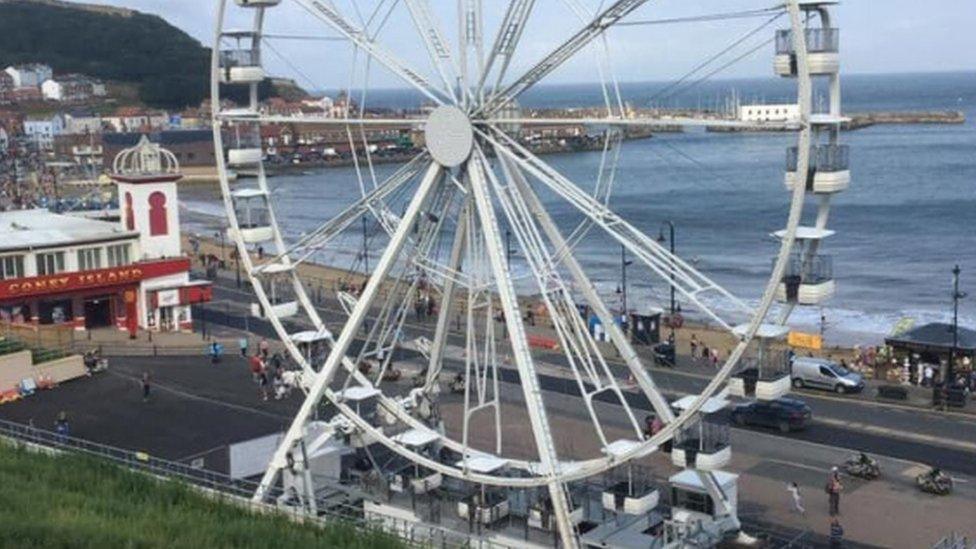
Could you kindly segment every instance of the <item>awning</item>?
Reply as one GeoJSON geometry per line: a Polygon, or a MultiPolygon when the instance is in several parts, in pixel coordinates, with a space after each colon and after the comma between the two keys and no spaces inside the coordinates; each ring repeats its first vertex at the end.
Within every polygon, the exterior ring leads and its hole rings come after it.
{"type": "MultiPolygon", "coordinates": [[[[893,347],[917,351],[939,353],[947,353],[951,350],[953,340],[952,325],[947,323],[930,323],[908,331],[897,336],[886,338],[886,344],[893,347]]],[[[958,326],[958,332],[956,349],[961,352],[971,354],[976,352],[976,330],[958,326]]]]}

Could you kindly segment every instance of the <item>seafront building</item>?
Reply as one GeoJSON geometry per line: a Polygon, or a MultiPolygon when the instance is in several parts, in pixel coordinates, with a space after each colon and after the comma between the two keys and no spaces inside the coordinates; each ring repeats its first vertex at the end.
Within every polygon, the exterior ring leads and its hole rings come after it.
{"type": "Polygon", "coordinates": [[[101,221],[74,215],[57,214],[41,209],[0,212],[0,318],[7,322],[41,324],[68,324],[79,330],[114,326],[133,335],[140,329],[159,331],[191,330],[192,326],[191,305],[211,300],[211,283],[190,280],[191,260],[181,253],[176,183],[181,177],[178,163],[171,153],[144,139],[137,146],[120,153],[116,159],[112,176],[119,188],[121,210],[118,222],[101,221]]]}

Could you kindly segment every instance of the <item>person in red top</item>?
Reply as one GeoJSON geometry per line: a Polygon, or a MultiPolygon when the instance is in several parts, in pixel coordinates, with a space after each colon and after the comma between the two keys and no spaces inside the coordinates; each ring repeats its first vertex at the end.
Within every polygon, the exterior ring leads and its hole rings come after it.
{"type": "Polygon", "coordinates": [[[249,367],[253,378],[256,383],[259,379],[259,375],[264,369],[264,365],[259,355],[254,355],[249,358],[249,367]]]}

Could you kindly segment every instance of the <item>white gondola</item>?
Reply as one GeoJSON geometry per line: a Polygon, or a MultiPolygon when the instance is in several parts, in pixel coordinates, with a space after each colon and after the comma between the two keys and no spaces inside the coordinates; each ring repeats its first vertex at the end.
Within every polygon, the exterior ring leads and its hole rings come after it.
{"type": "MultiPolygon", "coordinates": [[[[816,75],[823,75],[836,74],[840,69],[839,52],[839,29],[833,28],[809,28],[804,31],[808,50],[809,66],[810,73],[816,75]]],[[[797,71],[796,62],[796,57],[792,42],[792,30],[781,30],[776,33],[776,55],[774,59],[774,70],[779,76],[790,77],[795,76],[797,71]]]]}
{"type": "Polygon", "coordinates": [[[687,469],[669,477],[671,496],[670,500],[672,521],[680,524],[693,525],[702,521],[710,521],[722,514],[729,513],[734,517],[737,509],[737,475],[723,471],[715,471],[700,473],[693,470],[687,469]],[[723,510],[721,505],[717,505],[704,482],[703,475],[714,483],[724,496],[723,504],[728,508],[723,510]]]}
{"type": "MultiPolygon", "coordinates": [[[[394,474],[389,488],[393,491],[402,493],[426,494],[441,487],[443,483],[443,475],[415,463],[404,462],[394,474]]],[[[406,447],[429,456],[433,453],[433,446],[441,438],[439,434],[431,430],[413,428],[393,436],[391,440],[406,447]]]]}
{"type": "Polygon", "coordinates": [[[236,4],[241,7],[263,8],[274,7],[280,4],[281,0],[235,0],[236,4]]]}
{"type": "Polygon", "coordinates": [[[775,400],[787,395],[792,390],[787,352],[770,347],[773,342],[782,341],[789,333],[788,326],[770,325],[763,325],[754,341],[755,350],[751,356],[745,356],[740,362],[740,368],[728,379],[728,395],[765,401],[775,400]]]}
{"type": "Polygon", "coordinates": [[[851,177],[849,169],[849,147],[845,145],[828,145],[815,146],[811,151],[810,158],[810,164],[806,178],[799,177],[797,173],[797,160],[798,156],[796,147],[789,148],[787,155],[787,165],[784,184],[791,191],[797,180],[804,181],[808,191],[821,194],[834,193],[846,190],[850,183],[851,177]]]}
{"type": "MultiPolygon", "coordinates": [[[[462,519],[475,521],[487,526],[507,517],[511,509],[511,504],[506,491],[495,487],[489,487],[482,484],[472,495],[459,501],[457,505],[458,516],[462,519]]],[[[472,454],[457,462],[455,466],[481,474],[489,474],[502,472],[508,465],[508,461],[499,457],[474,451],[472,454]]]]}
{"type": "Polygon", "coordinates": [[[223,41],[232,43],[232,47],[222,48],[219,55],[220,82],[224,84],[255,84],[260,82],[267,76],[262,66],[260,52],[258,45],[260,41],[260,36],[251,31],[227,31],[222,34],[223,41]]]}
{"type": "MultiPolygon", "coordinates": [[[[377,429],[382,433],[383,427],[380,421],[377,406],[380,391],[373,387],[354,386],[345,389],[337,393],[337,400],[347,405],[360,417],[366,420],[373,427],[377,429]]],[[[365,448],[374,443],[374,438],[350,424],[342,431],[348,446],[354,448],[365,448]]]]}
{"type": "Polygon", "coordinates": [[[274,315],[280,318],[287,318],[297,315],[299,311],[299,301],[293,297],[292,283],[290,273],[294,269],[293,265],[280,262],[273,262],[255,266],[252,271],[252,275],[267,280],[267,297],[271,305],[270,310],[265,310],[261,303],[251,303],[251,315],[259,318],[266,319],[274,315]]]}
{"type": "MultiPolygon", "coordinates": [[[[237,217],[240,236],[243,241],[248,244],[256,244],[271,241],[274,237],[274,232],[270,222],[267,193],[259,189],[240,189],[232,192],[231,196],[237,217]]],[[[267,271],[256,270],[256,272],[267,274],[267,271]]]]}
{"type": "MultiPolygon", "coordinates": [[[[731,446],[728,442],[728,437],[716,434],[720,431],[728,432],[728,426],[714,423],[706,423],[703,419],[702,423],[703,429],[702,433],[697,433],[703,438],[697,438],[689,434],[686,438],[676,441],[672,448],[672,462],[676,467],[690,468],[707,471],[718,470],[728,465],[731,460],[731,446]]],[[[693,431],[696,426],[692,426],[693,431]]]]}
{"type": "Polygon", "coordinates": [[[790,258],[782,281],[778,287],[776,297],[780,302],[795,303],[802,305],[817,305],[822,303],[833,296],[835,289],[831,256],[817,254],[807,255],[796,254],[790,258]]]}
{"type": "MultiPolygon", "coordinates": [[[[715,420],[715,414],[725,409],[730,404],[727,399],[719,397],[710,397],[699,410],[699,418],[686,427],[680,430],[673,442],[671,452],[672,462],[675,466],[710,471],[720,469],[728,464],[731,459],[731,448],[728,425],[715,420]]],[[[678,413],[690,407],[698,395],[688,395],[672,403],[672,407],[678,413]]]]}

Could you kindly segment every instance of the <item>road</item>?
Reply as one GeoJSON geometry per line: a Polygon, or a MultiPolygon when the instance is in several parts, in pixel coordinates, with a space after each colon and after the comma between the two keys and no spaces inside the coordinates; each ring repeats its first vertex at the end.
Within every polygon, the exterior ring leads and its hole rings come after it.
{"type": "MultiPolygon", "coordinates": [[[[911,407],[803,390],[799,395],[814,411],[814,421],[806,430],[784,434],[767,430],[735,427],[735,430],[749,430],[766,437],[795,440],[832,446],[936,466],[960,474],[976,476],[976,418],[961,414],[948,414],[911,407]]],[[[242,330],[245,326],[244,316],[252,297],[248,291],[235,288],[234,280],[221,278],[216,283],[209,321],[242,330]]],[[[659,387],[672,400],[687,394],[696,394],[707,384],[709,377],[704,373],[651,367],[650,371],[659,387]]],[[[539,380],[544,390],[555,394],[579,395],[578,385],[568,377],[542,375],[539,380]]],[[[252,318],[247,321],[247,327],[253,333],[269,338],[276,337],[269,323],[252,318]]],[[[341,324],[346,316],[335,308],[322,308],[320,312],[324,320],[332,326],[341,324]]],[[[424,335],[431,338],[432,325],[407,324],[408,338],[424,335]]],[[[630,403],[638,409],[651,410],[644,396],[629,391],[630,403]]],[[[550,353],[540,359],[557,367],[567,365],[562,354],[550,353]]],[[[503,368],[500,374],[502,380],[511,383],[519,383],[516,370],[503,368]]],[[[622,363],[612,362],[614,373],[622,379],[626,378],[626,371],[622,363]]],[[[463,340],[458,333],[449,341],[453,345],[463,345],[463,340]]],[[[460,368],[460,364],[448,361],[444,368],[449,370],[460,368]]],[[[602,395],[605,401],[611,395],[602,395]]]]}

